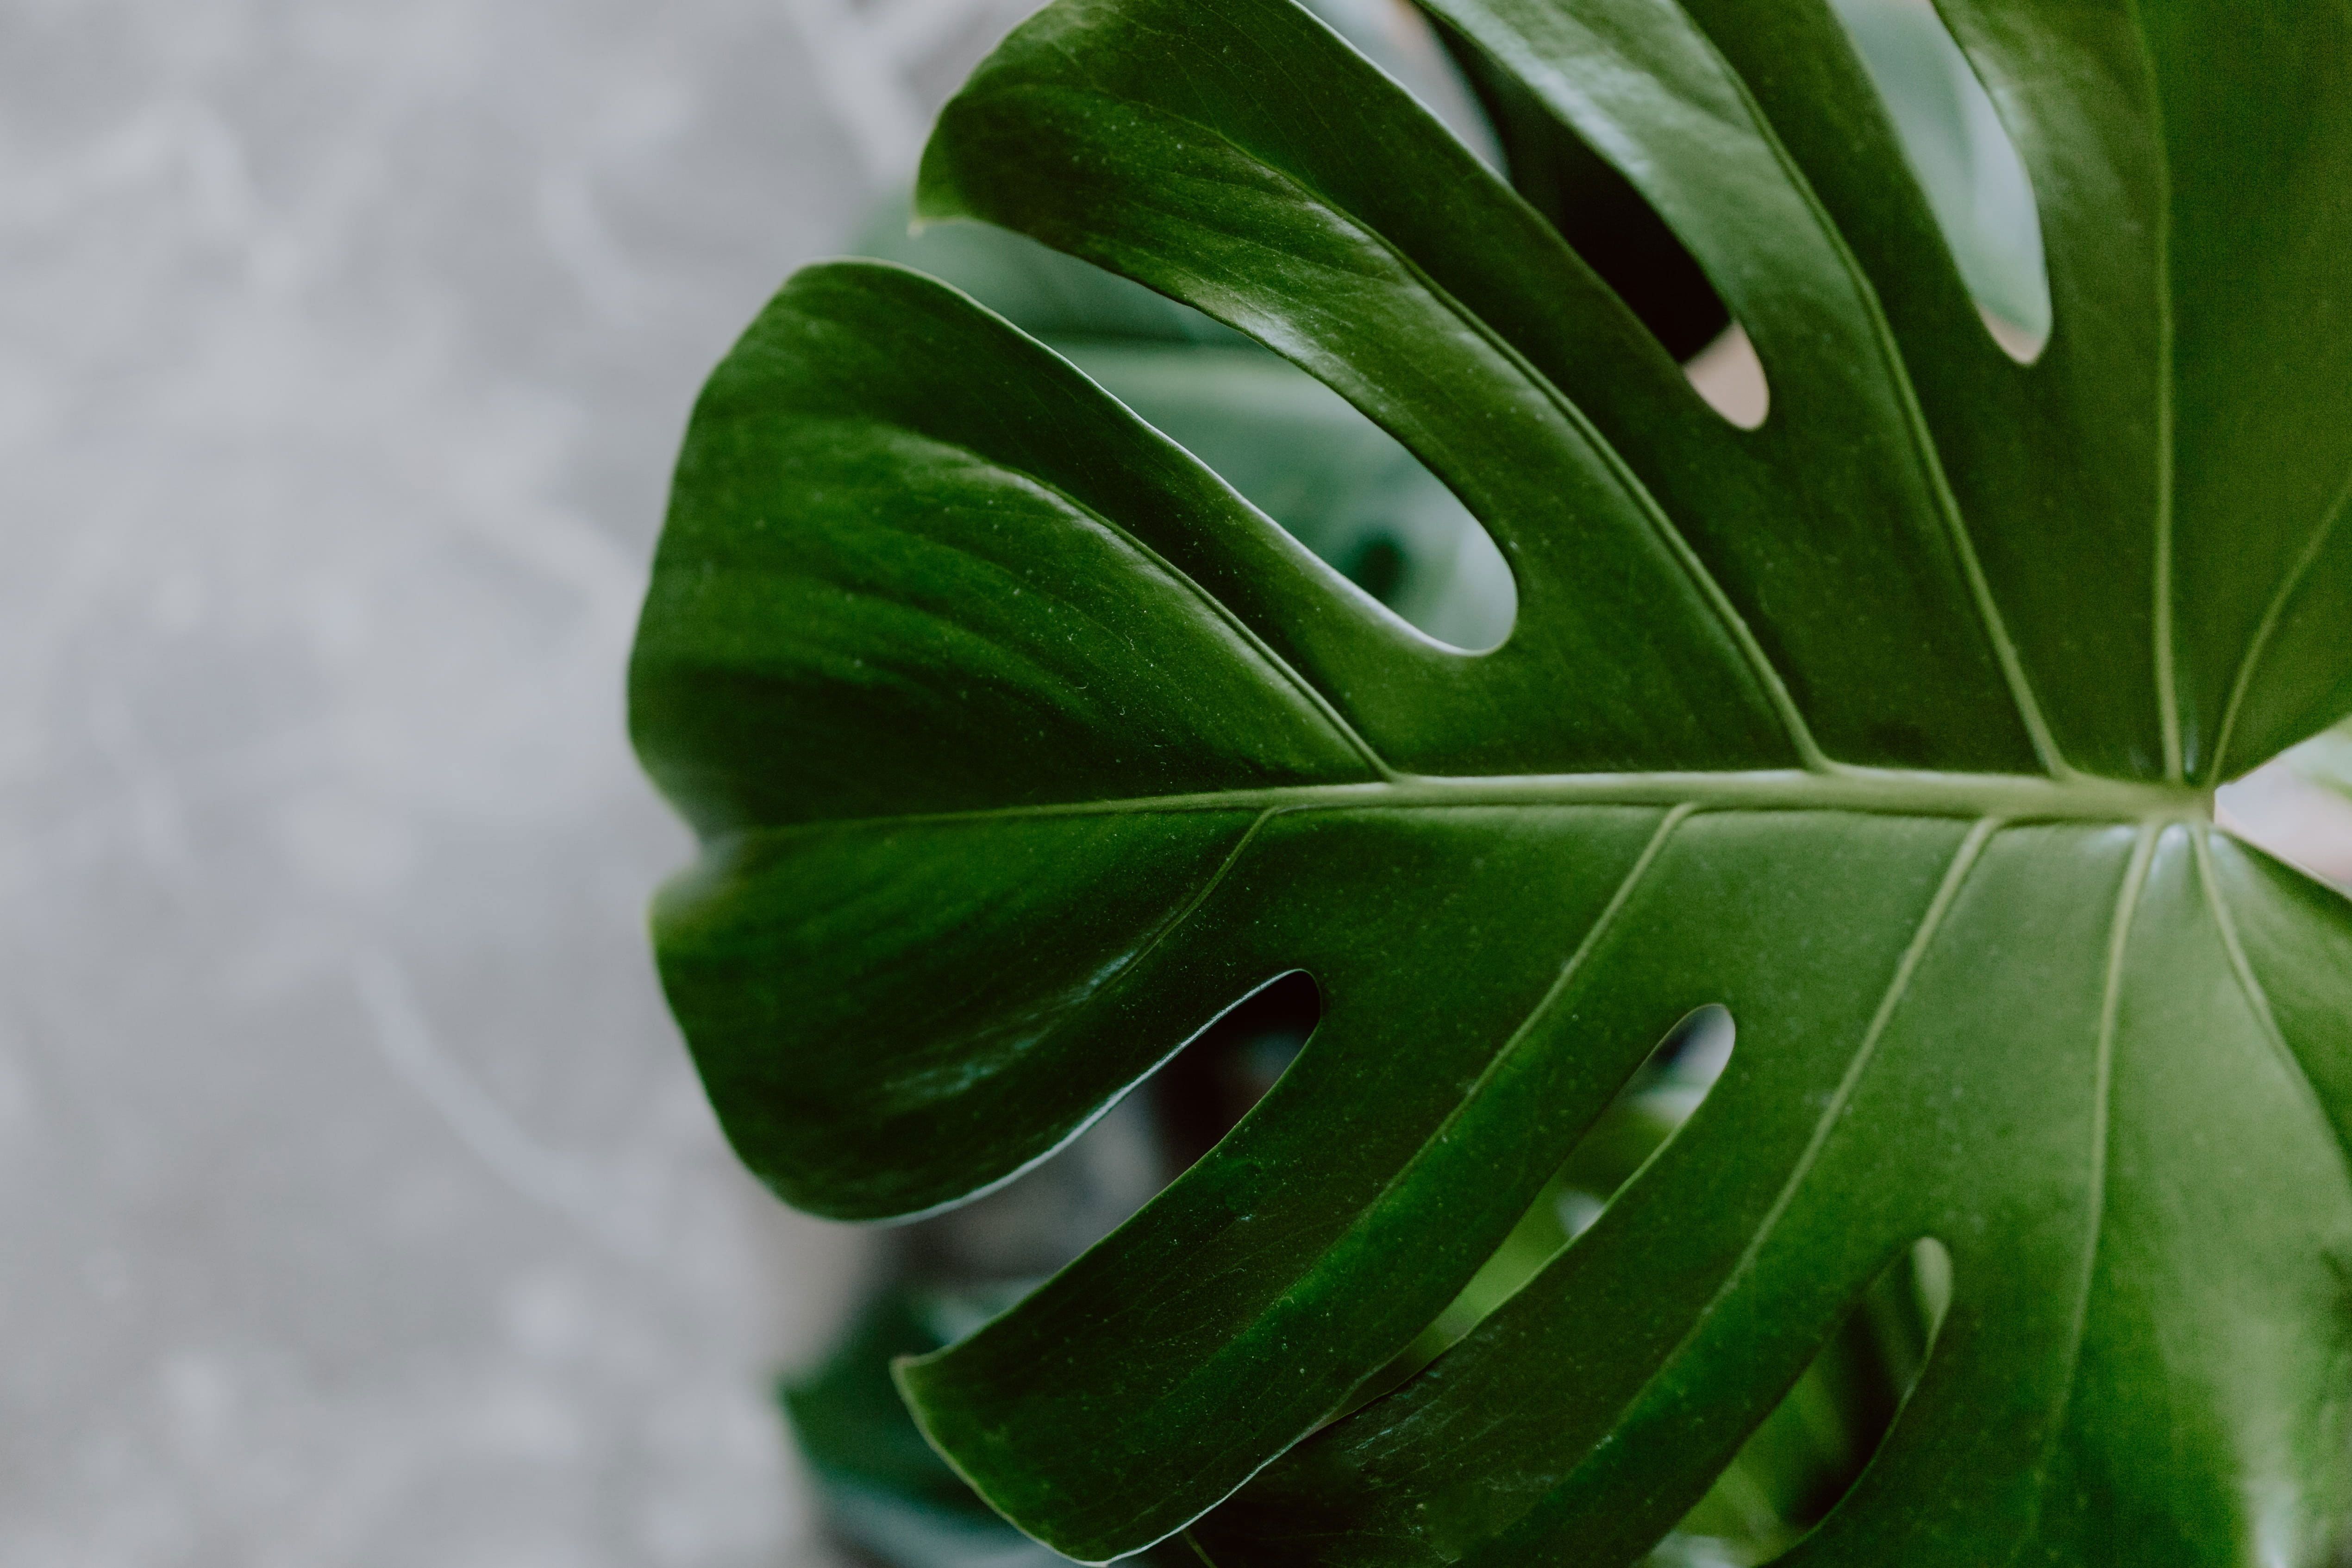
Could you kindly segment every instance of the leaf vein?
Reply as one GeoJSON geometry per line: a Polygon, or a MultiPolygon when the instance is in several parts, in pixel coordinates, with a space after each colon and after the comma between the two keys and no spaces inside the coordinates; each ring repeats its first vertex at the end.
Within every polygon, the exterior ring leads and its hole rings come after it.
{"type": "Polygon", "coordinates": [[[1758,135],[1805,204],[1853,287],[1903,417],[1903,424],[1934,501],[1938,520],[1958,559],[1973,606],[2036,756],[2052,777],[2067,778],[2074,771],[2061,753],[1977,551],[1973,536],[1946,473],[1907,365],[1874,287],[1822,202],[1775,131],[1745,80],[1707,37],[1706,44],[1747,111],[1758,135]]]}
{"type": "Polygon", "coordinates": [[[2230,777],[2225,767],[2240,714],[2255,675],[2290,602],[2322,554],[2338,524],[2352,508],[2352,475],[2347,475],[2346,485],[2330,508],[2323,515],[2300,554],[2282,578],[2242,656],[2215,743],[2210,776],[2218,782],[2230,777]]]}
{"type": "MultiPolygon", "coordinates": [[[[1031,470],[1011,466],[970,446],[913,432],[945,447],[964,453],[975,462],[1031,485],[1114,535],[1192,595],[1246,645],[1277,676],[1301,696],[1342,742],[1351,747],[1373,771],[1386,780],[1399,775],[1351,725],[1321,689],[1282,657],[1262,636],[1218,597],[1128,528],[1031,470]]],[[[1117,406],[1155,438],[1208,474],[1239,507],[1278,532],[1279,527],[1188,452],[1121,405],[1117,406]]]]}
{"type": "Polygon", "coordinates": [[[2221,895],[2210,839],[2202,832],[2191,836],[2201,891],[2237,982],[2255,1015],[2265,1040],[2275,1053],[2302,1098],[2326,1134],[2347,1175],[2352,1176],[2352,1149],[2347,1149],[2326,1112],[2325,1103],[2302,1060],[2279,1026],[2265,988],[2254,972],[2227,901],[2221,895]]]}
{"type": "Polygon", "coordinates": [[[1976,822],[1962,841],[1896,966],[1896,969],[1864,1033],[1802,1151],[1740,1259],[1701,1315],[1703,1321],[1752,1269],[1763,1248],[1821,1155],[1874,1056],[1885,1031],[1968,876],[1993,835],[2006,825],[2002,819],[1989,816],[1976,822]]]}
{"type": "MultiPolygon", "coordinates": [[[[1886,1029],[1964,883],[1993,836],[2008,824],[2000,818],[1979,819],[1960,843],[1900,958],[1877,1007],[1827,1104],[1816,1121],[1809,1140],[1738,1258],[1627,1409],[1637,1406],[1642,1397],[1696,1341],[1703,1328],[1753,1271],[1764,1248],[1829,1141],[1874,1055],[1886,1029]]],[[[1614,1430],[1601,1443],[1617,1441],[1614,1430]]]]}
{"type": "MultiPolygon", "coordinates": [[[[2142,829],[2121,885],[2110,925],[2101,1009],[2095,1055],[2088,1199],[2088,1233],[2078,1296],[2068,1336],[2064,1375],[2050,1410],[2050,1426],[2034,1467],[2036,1521],[2065,1412],[2071,1406],[2088,1326],[2090,1303],[2105,1227],[2113,1088],[2113,1061],[2131,928],[2160,831],[2151,825],[2142,829]]],[[[2032,1527],[2021,1533],[2011,1561],[2024,1550],[2033,1532],[2032,1527]]]]}

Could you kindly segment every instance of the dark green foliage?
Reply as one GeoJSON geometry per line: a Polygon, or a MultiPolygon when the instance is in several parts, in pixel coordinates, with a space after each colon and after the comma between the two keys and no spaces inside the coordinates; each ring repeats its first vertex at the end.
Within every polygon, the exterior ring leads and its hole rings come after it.
{"type": "Polygon", "coordinates": [[[1770,419],[1736,431],[1545,217],[1290,0],[1060,0],[1014,35],[942,115],[918,197],[929,218],[981,217],[1151,286],[1303,366],[1390,432],[1485,525],[1516,581],[1516,622],[1491,653],[1433,641],[1389,613],[1069,361],[952,290],[887,264],[835,263],[795,277],[712,379],[689,434],[632,676],[639,752],[707,841],[656,915],[664,978],[738,1151],[793,1202],[856,1218],[950,1204],[1045,1156],[1237,999],[1288,971],[1315,977],[1323,1018],[1292,1068],[1241,1124],[1108,1239],[965,1340],[903,1365],[899,1382],[933,1442],[999,1511],[1067,1555],[1100,1562],[1186,1530],[1216,1565],[1633,1563],[1695,1507],[1926,1238],[1948,1260],[1949,1305],[1876,1456],[1791,1563],[2325,1563],[2352,1523],[2352,906],[2213,828],[2211,788],[2352,712],[2352,14],[2342,0],[2247,11],[2210,0],[1950,0],[1946,8],[2033,175],[2048,261],[2051,339],[2030,367],[1994,343],[1849,38],[1822,0],[1434,0],[1432,10],[1642,193],[1754,340],[1773,386],[1770,419]],[[1355,1404],[1485,1269],[1664,1035],[1704,1004],[1728,1009],[1739,1043],[1703,1106],[1581,1233],[1425,1371],[1355,1404]]]}

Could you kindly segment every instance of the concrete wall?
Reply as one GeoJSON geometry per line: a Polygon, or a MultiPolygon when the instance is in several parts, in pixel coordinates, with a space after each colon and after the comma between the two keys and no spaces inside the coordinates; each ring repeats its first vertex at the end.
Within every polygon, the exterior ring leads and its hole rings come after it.
{"type": "Polygon", "coordinates": [[[15,1568],[688,1565],[824,1562],[765,1388],[774,1366],[815,1347],[858,1275],[861,1239],[785,1213],[735,1170],[656,997],[641,931],[643,904],[688,843],[637,777],[621,735],[620,674],[677,433],[698,380],[793,265],[841,244],[873,193],[909,161],[929,108],[1021,8],[975,0],[0,0],[0,1562],[15,1568]]]}

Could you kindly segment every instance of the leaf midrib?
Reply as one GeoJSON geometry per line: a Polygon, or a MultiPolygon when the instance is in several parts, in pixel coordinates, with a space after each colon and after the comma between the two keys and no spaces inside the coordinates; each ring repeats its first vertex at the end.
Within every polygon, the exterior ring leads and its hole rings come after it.
{"type": "Polygon", "coordinates": [[[2060,780],[2041,776],[1877,769],[1840,765],[1822,772],[1793,769],[1486,776],[1403,775],[1380,781],[1198,791],[761,825],[711,837],[710,846],[740,839],[858,830],[1056,818],[1225,810],[1237,812],[1305,809],[1410,810],[1480,807],[1679,807],[1727,811],[1843,811],[1872,815],[2131,824],[2212,823],[2214,797],[2211,789],[2081,775],[2060,780]]]}

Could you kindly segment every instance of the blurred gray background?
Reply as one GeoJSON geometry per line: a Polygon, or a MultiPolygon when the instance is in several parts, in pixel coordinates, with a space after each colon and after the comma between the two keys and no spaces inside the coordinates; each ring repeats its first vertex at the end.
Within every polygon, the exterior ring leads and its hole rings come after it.
{"type": "Polygon", "coordinates": [[[688,842],[637,777],[622,733],[621,672],[677,437],[698,381],[793,266],[843,244],[875,196],[908,169],[931,108],[1024,7],[1020,0],[0,0],[0,1565],[427,1565],[445,1568],[826,1563],[766,1389],[775,1368],[814,1353],[859,1281],[866,1238],[789,1215],[734,1168],[657,997],[641,931],[644,902],[688,842]]]}

